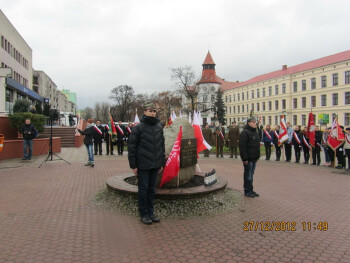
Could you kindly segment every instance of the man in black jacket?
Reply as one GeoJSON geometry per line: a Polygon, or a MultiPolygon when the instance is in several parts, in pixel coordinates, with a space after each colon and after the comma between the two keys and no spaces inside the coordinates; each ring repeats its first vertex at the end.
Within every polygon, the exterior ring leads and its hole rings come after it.
{"type": "Polygon", "coordinates": [[[241,158],[243,162],[244,168],[244,188],[245,196],[250,197],[258,197],[259,195],[253,189],[253,177],[257,162],[260,157],[260,138],[257,129],[257,125],[255,117],[250,117],[247,122],[247,124],[244,129],[241,133],[239,139],[239,149],[241,158]]]}
{"type": "Polygon", "coordinates": [[[87,125],[84,131],[81,131],[79,128],[78,131],[79,133],[86,136],[84,138],[84,143],[86,147],[88,156],[88,162],[84,165],[94,167],[94,161],[93,146],[94,138],[98,132],[96,125],[94,124],[92,119],[88,119],[87,121],[87,125]]]}
{"type": "Polygon", "coordinates": [[[20,131],[23,136],[23,142],[24,158],[21,160],[31,160],[32,155],[33,141],[33,140],[36,136],[37,132],[34,126],[34,125],[31,124],[31,121],[28,117],[25,121],[25,124],[21,127],[21,131],[20,131]],[[29,152],[26,151],[30,150],[29,151],[29,152]]]}
{"type": "Polygon", "coordinates": [[[116,139],[117,143],[118,155],[123,155],[124,147],[124,143],[126,134],[126,130],[124,126],[123,127],[121,120],[120,122],[119,120],[118,125],[116,125],[117,137],[116,139]]]}
{"type": "Polygon", "coordinates": [[[153,203],[155,192],[157,177],[162,171],[165,164],[165,149],[163,129],[158,118],[156,118],[156,109],[153,103],[146,103],[144,107],[144,114],[141,119],[139,124],[134,127],[129,139],[128,152],[129,165],[135,175],[138,176],[138,199],[141,221],[146,224],[152,224],[152,222],[160,222],[159,218],[155,216],[153,203]]]}
{"type": "Polygon", "coordinates": [[[102,155],[102,144],[104,137],[104,127],[102,126],[100,120],[96,121],[96,126],[101,132],[102,133],[97,132],[96,134],[95,132],[94,143],[94,155],[98,155],[96,154],[102,155]]]}
{"type": "Polygon", "coordinates": [[[319,129],[319,126],[316,126],[315,129],[315,146],[316,147],[312,148],[312,155],[313,161],[312,165],[317,165],[319,166],[321,162],[320,156],[321,146],[323,134],[319,129]]]}

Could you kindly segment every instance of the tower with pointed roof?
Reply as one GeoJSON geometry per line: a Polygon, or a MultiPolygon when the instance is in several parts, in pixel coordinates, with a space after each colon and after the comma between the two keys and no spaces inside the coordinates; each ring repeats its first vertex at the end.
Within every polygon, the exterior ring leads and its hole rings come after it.
{"type": "Polygon", "coordinates": [[[215,68],[215,64],[216,65],[210,53],[210,51],[208,51],[207,55],[202,65],[203,67],[202,72],[202,76],[200,80],[197,84],[212,83],[216,83],[221,84],[220,80],[218,79],[221,79],[216,76],[215,68]]]}

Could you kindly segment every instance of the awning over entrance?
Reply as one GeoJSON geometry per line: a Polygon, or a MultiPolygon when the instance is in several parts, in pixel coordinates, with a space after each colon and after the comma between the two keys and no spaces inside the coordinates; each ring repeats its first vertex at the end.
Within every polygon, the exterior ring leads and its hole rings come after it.
{"type": "Polygon", "coordinates": [[[28,96],[37,100],[42,101],[44,100],[44,97],[41,96],[35,92],[28,88],[22,85],[16,81],[11,78],[6,78],[6,84],[16,90],[28,96]]]}

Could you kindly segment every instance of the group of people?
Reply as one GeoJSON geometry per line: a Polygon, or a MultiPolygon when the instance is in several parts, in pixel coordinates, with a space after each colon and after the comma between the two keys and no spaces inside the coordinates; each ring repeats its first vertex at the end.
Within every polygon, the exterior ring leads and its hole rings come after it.
{"type": "Polygon", "coordinates": [[[85,135],[84,139],[84,143],[87,149],[88,157],[88,162],[84,165],[94,167],[94,155],[103,155],[103,144],[105,141],[106,147],[106,155],[114,155],[114,146],[116,143],[118,151],[118,155],[123,155],[124,149],[124,144],[127,143],[130,136],[133,128],[133,124],[131,122],[126,128],[120,120],[115,126],[116,134],[115,136],[109,131],[113,128],[106,124],[101,124],[101,121],[97,120],[95,124],[91,118],[87,120],[87,125],[84,131],[77,129],[80,134],[85,135]]]}

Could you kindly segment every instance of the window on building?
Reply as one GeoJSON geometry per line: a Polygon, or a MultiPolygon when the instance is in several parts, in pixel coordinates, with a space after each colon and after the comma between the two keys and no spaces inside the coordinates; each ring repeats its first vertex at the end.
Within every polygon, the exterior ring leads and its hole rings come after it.
{"type": "Polygon", "coordinates": [[[229,114],[231,114],[231,106],[229,106],[229,114]]]}
{"type": "Polygon", "coordinates": [[[237,112],[240,113],[240,106],[237,106],[237,112]]]}
{"type": "Polygon", "coordinates": [[[233,95],[233,102],[237,101],[236,100],[236,97],[234,93],[233,95]]]}
{"type": "Polygon", "coordinates": [[[6,87],[6,102],[13,102],[13,90],[7,89],[6,87]]]}
{"type": "Polygon", "coordinates": [[[249,108],[247,103],[246,106],[246,112],[249,112],[249,108]]]}
{"type": "Polygon", "coordinates": [[[262,102],[262,111],[265,111],[266,109],[266,103],[264,102],[262,102]]]}
{"type": "Polygon", "coordinates": [[[321,106],[327,106],[327,97],[324,93],[324,95],[321,95],[321,106]]]}
{"type": "Polygon", "coordinates": [[[311,78],[311,89],[316,89],[316,78],[311,78]]]}
{"type": "Polygon", "coordinates": [[[17,92],[17,100],[21,100],[25,98],[23,95],[17,92]]]}
{"type": "Polygon", "coordinates": [[[346,126],[350,126],[350,113],[344,113],[344,125],[346,126]]]}
{"type": "Polygon", "coordinates": [[[251,106],[251,110],[254,111],[254,103],[252,103],[251,106]]]}
{"type": "Polygon", "coordinates": [[[345,97],[344,95],[345,99],[345,103],[346,105],[350,104],[350,92],[345,92],[345,97]]]}
{"type": "Polygon", "coordinates": [[[254,90],[252,90],[251,93],[251,98],[254,99],[254,90]]]}
{"type": "Polygon", "coordinates": [[[286,92],[286,85],[284,82],[282,85],[282,94],[285,94],[286,92]]]}
{"type": "Polygon", "coordinates": [[[338,104],[338,93],[334,93],[333,95],[332,93],[332,104],[333,106],[337,106],[338,104]]]}
{"type": "Polygon", "coordinates": [[[240,121],[240,117],[237,118],[238,122],[240,121]]]}
{"type": "Polygon", "coordinates": [[[225,96],[225,101],[227,104],[228,101],[227,96],[225,96]]]}
{"type": "Polygon", "coordinates": [[[298,124],[297,121],[297,115],[293,115],[293,125],[297,125],[298,124]]]}
{"type": "Polygon", "coordinates": [[[297,81],[294,81],[293,84],[293,92],[297,92],[297,81]]]}
{"type": "Polygon", "coordinates": [[[260,109],[260,105],[261,104],[257,103],[257,110],[259,113],[260,109]]]}
{"type": "Polygon", "coordinates": [[[316,107],[316,96],[311,96],[311,107],[316,107]]]}
{"type": "Polygon", "coordinates": [[[350,71],[346,71],[345,74],[345,84],[350,84],[350,71]]]}
{"type": "Polygon", "coordinates": [[[263,116],[262,119],[262,125],[265,125],[265,116],[263,116]]]}
{"type": "Polygon", "coordinates": [[[302,97],[302,106],[301,104],[302,108],[306,108],[306,97],[302,97]]]}
{"type": "Polygon", "coordinates": [[[244,92],[242,92],[242,100],[244,100],[244,92]]]}
{"type": "Polygon", "coordinates": [[[272,117],[270,116],[268,116],[268,124],[271,125],[272,121],[272,117]]]}
{"type": "Polygon", "coordinates": [[[321,79],[321,87],[324,88],[327,86],[327,77],[326,76],[322,76],[321,79]]]}
{"type": "Polygon", "coordinates": [[[269,91],[269,96],[272,96],[272,86],[269,86],[269,90],[268,93],[269,91]]]}
{"type": "Polygon", "coordinates": [[[333,80],[333,86],[337,86],[338,84],[338,73],[334,73],[332,76],[333,80]]]}
{"type": "Polygon", "coordinates": [[[271,111],[272,109],[272,102],[270,100],[268,103],[268,110],[271,111]]]}
{"type": "Polygon", "coordinates": [[[305,91],[306,89],[306,80],[302,80],[302,91],[305,91]]]}
{"type": "Polygon", "coordinates": [[[275,100],[275,110],[278,110],[279,106],[278,100],[275,100]]]}
{"type": "Polygon", "coordinates": [[[262,91],[262,96],[265,97],[266,93],[265,95],[266,91],[265,93],[265,88],[263,88],[262,91]]]}
{"type": "Polygon", "coordinates": [[[237,96],[239,102],[240,100],[240,94],[238,92],[237,96]]]}
{"type": "Polygon", "coordinates": [[[302,124],[300,125],[305,126],[306,126],[306,115],[301,115],[302,120],[302,124]]]}
{"type": "Polygon", "coordinates": [[[257,98],[260,98],[260,89],[257,89],[257,98]]]}
{"type": "Polygon", "coordinates": [[[284,98],[282,101],[282,109],[286,109],[286,101],[284,98]]]}
{"type": "Polygon", "coordinates": [[[246,94],[246,98],[248,101],[249,97],[249,94],[247,90],[246,94]]]}
{"type": "Polygon", "coordinates": [[[275,116],[275,125],[278,125],[278,116],[275,116]]]}
{"type": "Polygon", "coordinates": [[[278,95],[279,93],[279,86],[277,85],[275,85],[275,95],[278,95]]]}
{"type": "Polygon", "coordinates": [[[242,113],[244,113],[245,107],[246,106],[242,105],[242,113]]]}
{"type": "Polygon", "coordinates": [[[297,109],[297,98],[294,98],[293,101],[293,108],[296,109],[297,109]]]}
{"type": "Polygon", "coordinates": [[[1,36],[1,46],[4,50],[5,42],[3,41],[5,41],[3,36],[1,36]]]}
{"type": "Polygon", "coordinates": [[[233,113],[236,113],[236,108],[237,107],[233,106],[233,113]]]}
{"type": "Polygon", "coordinates": [[[231,97],[231,95],[229,95],[229,102],[231,103],[232,102],[231,97]]]}

